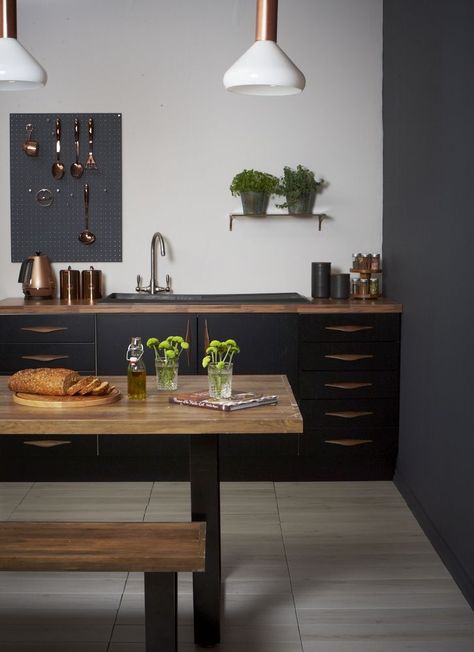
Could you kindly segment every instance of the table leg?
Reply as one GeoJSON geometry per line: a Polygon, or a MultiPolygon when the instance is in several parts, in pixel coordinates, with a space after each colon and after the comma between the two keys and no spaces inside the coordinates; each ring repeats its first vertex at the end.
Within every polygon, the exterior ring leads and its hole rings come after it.
{"type": "Polygon", "coordinates": [[[217,645],[220,641],[221,557],[220,526],[220,513],[219,456],[218,435],[189,435],[191,500],[192,521],[206,521],[206,553],[205,572],[193,574],[194,628],[194,640],[197,645],[206,646],[217,645]]]}

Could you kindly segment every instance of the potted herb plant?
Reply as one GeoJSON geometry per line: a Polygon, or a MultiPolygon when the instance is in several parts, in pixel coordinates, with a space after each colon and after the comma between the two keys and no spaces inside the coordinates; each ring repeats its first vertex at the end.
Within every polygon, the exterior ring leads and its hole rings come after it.
{"type": "Polygon", "coordinates": [[[265,214],[267,208],[270,195],[276,192],[279,183],[278,178],[268,173],[251,169],[251,170],[244,169],[243,171],[235,175],[230,186],[232,196],[241,196],[243,214],[258,215],[265,214]]]}
{"type": "Polygon", "coordinates": [[[224,341],[212,340],[206,350],[206,354],[202,361],[202,367],[208,369],[209,395],[211,398],[226,399],[231,397],[232,391],[233,358],[235,354],[241,352],[235,340],[229,339],[224,341]]]}
{"type": "Polygon", "coordinates": [[[154,350],[157,388],[159,390],[173,391],[177,389],[178,380],[179,358],[183,351],[189,349],[189,343],[184,340],[181,336],[169,336],[161,341],[156,338],[149,338],[146,343],[147,347],[154,350]]]}
{"type": "Polygon", "coordinates": [[[286,202],[276,205],[280,208],[288,208],[289,214],[311,214],[316,197],[316,193],[321,192],[325,182],[322,178],[317,180],[313,171],[299,164],[295,170],[285,165],[284,173],[279,182],[277,194],[286,198],[286,202]]]}

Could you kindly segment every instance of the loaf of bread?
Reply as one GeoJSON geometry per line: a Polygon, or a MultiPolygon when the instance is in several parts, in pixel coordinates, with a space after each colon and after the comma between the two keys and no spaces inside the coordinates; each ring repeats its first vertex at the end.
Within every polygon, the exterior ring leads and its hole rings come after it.
{"type": "Polygon", "coordinates": [[[68,389],[80,379],[80,374],[73,370],[64,368],[31,368],[16,372],[9,378],[8,385],[9,389],[15,392],[20,392],[56,396],[67,395],[68,389]]]}

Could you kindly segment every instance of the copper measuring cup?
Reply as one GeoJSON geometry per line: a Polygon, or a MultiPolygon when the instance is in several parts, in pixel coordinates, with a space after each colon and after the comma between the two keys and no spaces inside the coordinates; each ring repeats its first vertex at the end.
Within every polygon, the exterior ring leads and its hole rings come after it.
{"type": "Polygon", "coordinates": [[[34,157],[38,156],[39,150],[39,145],[38,141],[31,140],[31,136],[33,129],[32,123],[26,125],[27,136],[27,140],[23,143],[22,148],[26,155],[29,156],[34,157]]]}

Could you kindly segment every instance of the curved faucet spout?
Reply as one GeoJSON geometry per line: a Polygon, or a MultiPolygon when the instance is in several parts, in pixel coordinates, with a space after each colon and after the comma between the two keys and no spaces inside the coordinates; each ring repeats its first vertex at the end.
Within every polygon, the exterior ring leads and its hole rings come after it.
{"type": "Polygon", "coordinates": [[[150,289],[150,293],[155,294],[158,290],[159,292],[158,275],[156,253],[156,243],[158,240],[160,247],[160,252],[161,256],[166,256],[165,244],[164,240],[160,232],[155,232],[152,238],[151,245],[151,266],[150,289]]]}

